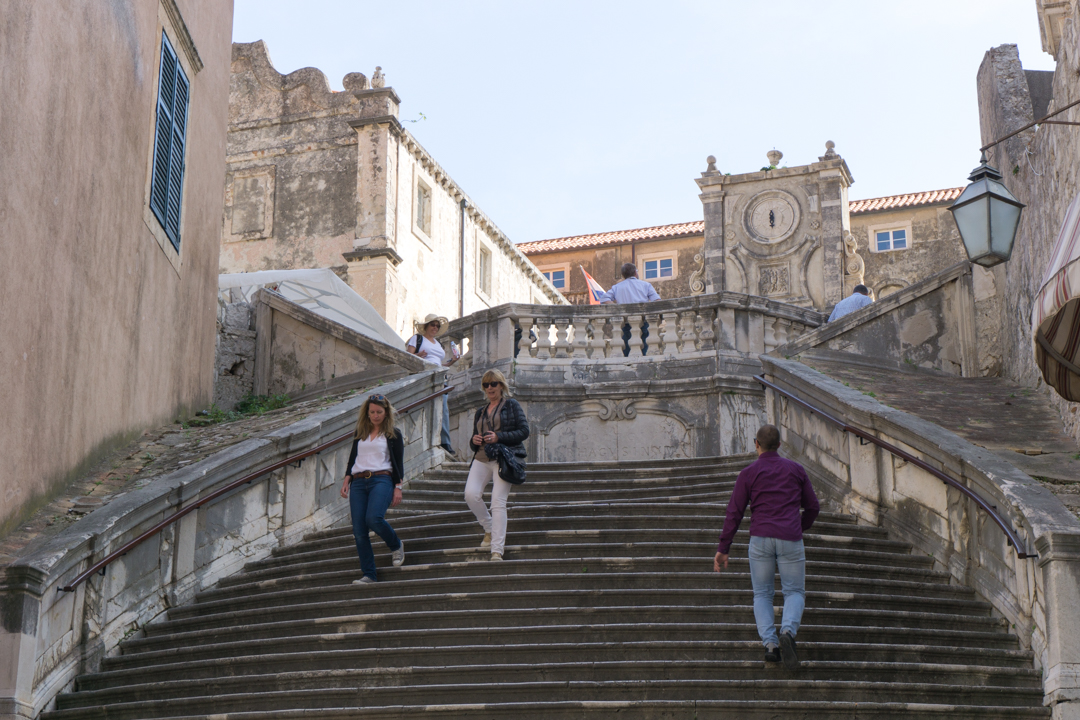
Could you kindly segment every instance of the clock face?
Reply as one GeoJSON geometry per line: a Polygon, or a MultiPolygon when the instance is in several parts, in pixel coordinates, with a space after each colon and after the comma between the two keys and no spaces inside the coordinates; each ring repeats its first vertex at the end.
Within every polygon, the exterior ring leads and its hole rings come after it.
{"type": "Polygon", "coordinates": [[[761,243],[775,243],[787,238],[795,231],[798,220],[796,205],[787,197],[787,193],[770,193],[752,201],[747,210],[746,223],[753,238],[761,243]]]}

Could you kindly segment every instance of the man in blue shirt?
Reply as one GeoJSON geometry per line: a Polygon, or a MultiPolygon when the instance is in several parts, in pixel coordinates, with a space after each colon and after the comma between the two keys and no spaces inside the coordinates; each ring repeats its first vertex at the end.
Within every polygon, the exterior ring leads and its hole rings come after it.
{"type": "Polygon", "coordinates": [[[864,285],[860,284],[853,289],[853,294],[838,303],[834,308],[827,322],[832,322],[874,302],[869,296],[868,288],[864,285]]]}
{"type": "MultiPolygon", "coordinates": [[[[609,290],[599,296],[601,304],[617,303],[622,304],[660,300],[660,297],[651,284],[637,278],[637,267],[632,263],[625,263],[621,269],[621,274],[624,280],[616,284],[609,290]]],[[[623,324],[624,356],[629,356],[629,340],[631,336],[631,329],[629,323],[623,324]]],[[[648,346],[646,342],[649,325],[646,320],[642,325],[643,354],[647,354],[648,346]]]]}

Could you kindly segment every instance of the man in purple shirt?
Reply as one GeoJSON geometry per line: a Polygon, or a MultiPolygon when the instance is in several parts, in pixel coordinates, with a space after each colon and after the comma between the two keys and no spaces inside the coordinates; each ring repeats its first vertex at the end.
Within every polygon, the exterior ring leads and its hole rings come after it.
{"type": "Polygon", "coordinates": [[[749,560],[754,597],[754,613],[759,635],[766,648],[765,660],[773,663],[782,660],[788,669],[799,668],[795,639],[805,605],[805,555],[802,533],[811,527],[820,510],[818,501],[805,470],[800,464],[779,456],[780,435],[776,426],[766,425],[758,430],[754,443],[759,458],[740,473],[730,499],[714,563],[716,573],[727,568],[730,548],[749,503],[752,514],[750,529],[749,560]],[[784,601],[781,632],[778,639],[774,617],[775,576],[778,567],[784,601]]]}

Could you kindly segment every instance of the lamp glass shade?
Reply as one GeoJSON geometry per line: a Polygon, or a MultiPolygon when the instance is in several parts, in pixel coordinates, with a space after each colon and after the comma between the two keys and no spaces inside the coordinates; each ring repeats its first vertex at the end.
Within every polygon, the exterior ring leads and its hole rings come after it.
{"type": "Polygon", "coordinates": [[[1010,258],[1023,206],[1001,181],[1002,177],[998,171],[988,165],[984,156],[982,164],[973,171],[969,179],[972,181],[950,208],[959,231],[970,261],[989,268],[1010,258]]]}

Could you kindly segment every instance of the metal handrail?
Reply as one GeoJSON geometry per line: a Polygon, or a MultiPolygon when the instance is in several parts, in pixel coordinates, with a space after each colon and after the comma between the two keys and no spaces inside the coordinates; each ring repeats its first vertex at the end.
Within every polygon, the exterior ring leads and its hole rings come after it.
{"type": "MultiPolygon", "coordinates": [[[[289,457],[249,474],[202,498],[172,515],[110,554],[75,578],[72,582],[59,589],[64,592],[70,592],[92,575],[105,567],[166,527],[200,507],[242,485],[247,484],[278,469],[297,462],[353,438],[354,432],[349,432],[311,449],[289,457]]],[[[397,410],[398,414],[409,412],[433,399],[451,392],[454,388],[448,387],[397,410]]]]}
{"type": "Polygon", "coordinates": [[[901,449],[870,434],[865,431],[844,422],[815,407],[758,375],[754,377],[756,381],[793,401],[812,413],[816,414],[837,426],[844,431],[852,434],[888,451],[906,461],[924,470],[975,502],[978,507],[988,514],[993,521],[1004,533],[1010,546],[1014,547],[1019,559],[1038,558],[1037,553],[1029,553],[1021,549],[1024,545],[1012,528],[1003,518],[999,516],[995,509],[966,486],[920,459],[901,449]]]}

